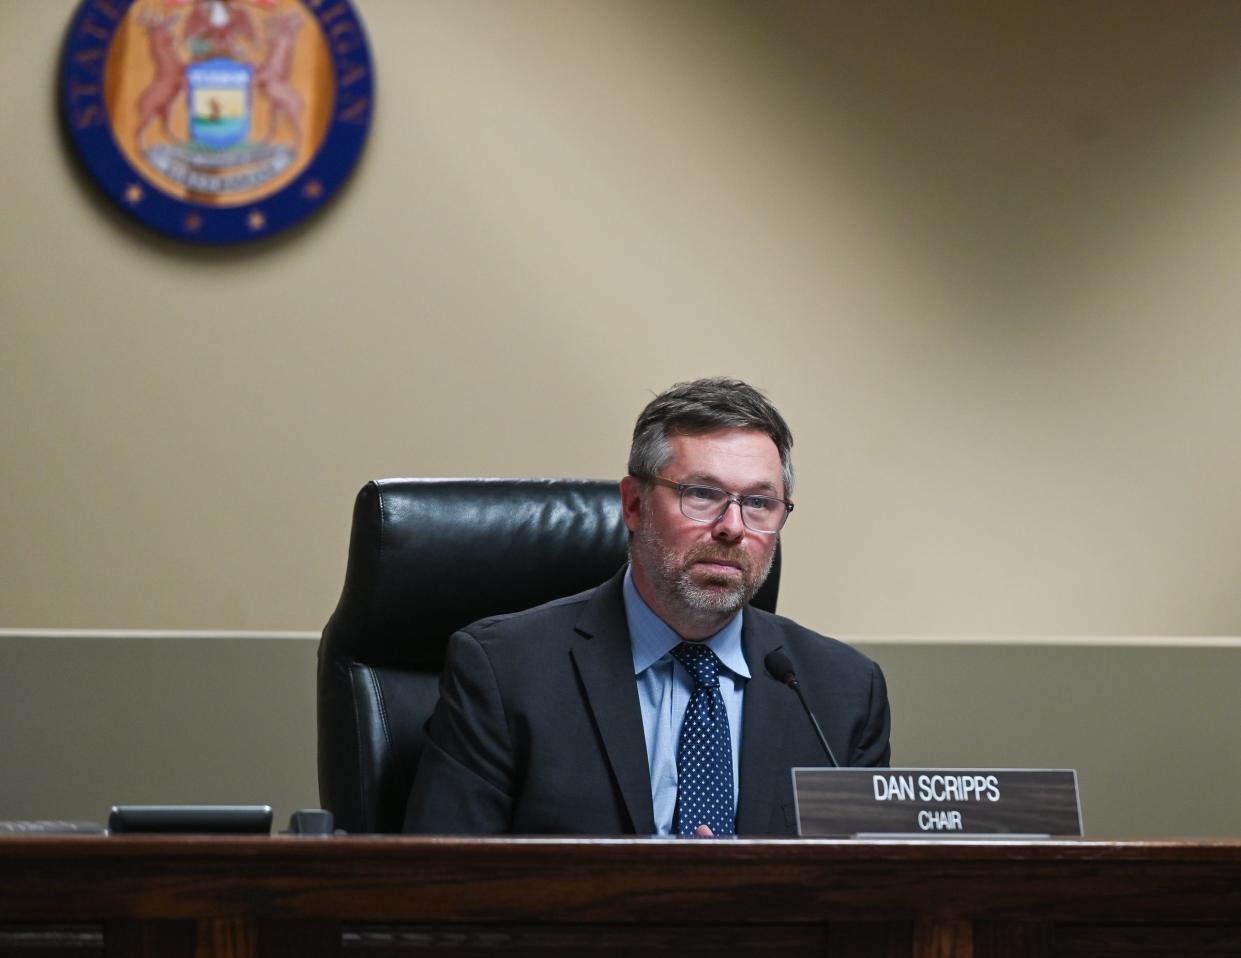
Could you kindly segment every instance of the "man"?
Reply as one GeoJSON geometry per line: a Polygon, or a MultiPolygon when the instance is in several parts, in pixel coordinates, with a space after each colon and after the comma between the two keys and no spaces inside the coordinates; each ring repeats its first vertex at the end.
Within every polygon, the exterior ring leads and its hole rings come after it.
{"type": "Polygon", "coordinates": [[[770,571],[779,532],[792,511],[791,433],[777,410],[755,389],[739,381],[716,378],[677,384],[651,401],[636,422],[627,475],[620,483],[623,515],[631,535],[628,566],[598,588],[523,612],[483,620],[452,636],[436,708],[407,808],[406,831],[429,833],[772,835],[796,834],[790,767],[829,764],[794,694],[764,668],[766,655],[780,648],[790,659],[834,753],[842,765],[885,766],[889,758],[889,713],[884,680],[879,667],[852,648],[747,605],[770,571]]]}

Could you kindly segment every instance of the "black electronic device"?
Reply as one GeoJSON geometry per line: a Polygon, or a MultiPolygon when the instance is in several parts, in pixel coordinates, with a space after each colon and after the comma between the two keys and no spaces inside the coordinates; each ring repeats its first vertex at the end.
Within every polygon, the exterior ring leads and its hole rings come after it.
{"type": "Polygon", "coordinates": [[[302,809],[294,812],[290,818],[288,828],[284,834],[308,836],[329,836],[334,834],[334,817],[331,811],[320,809],[302,809]]]}
{"type": "Polygon", "coordinates": [[[834,755],[824,734],[805,697],[791,661],[780,646],[768,653],[764,660],[765,666],[770,674],[795,692],[823,750],[833,767],[839,767],[839,763],[834,755]]]}
{"type": "Polygon", "coordinates": [[[108,827],[111,833],[246,834],[270,834],[273,812],[271,805],[119,805],[112,807],[108,827]]]}

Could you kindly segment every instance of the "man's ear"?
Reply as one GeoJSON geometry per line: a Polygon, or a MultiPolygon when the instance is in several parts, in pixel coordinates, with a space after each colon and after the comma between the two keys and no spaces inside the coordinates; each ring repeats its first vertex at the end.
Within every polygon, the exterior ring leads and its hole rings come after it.
{"type": "Polygon", "coordinates": [[[638,523],[642,498],[645,491],[644,485],[639,479],[627,475],[620,480],[620,491],[623,517],[627,527],[631,533],[635,531],[638,523]]]}

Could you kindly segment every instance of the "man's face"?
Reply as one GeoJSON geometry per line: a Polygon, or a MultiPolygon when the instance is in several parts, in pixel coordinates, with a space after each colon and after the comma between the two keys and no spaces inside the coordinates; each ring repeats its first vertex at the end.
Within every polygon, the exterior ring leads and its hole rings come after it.
{"type": "MultiPolygon", "coordinates": [[[[622,481],[622,497],[626,522],[633,535],[631,557],[634,580],[641,594],[656,613],[685,638],[705,638],[714,633],[755,594],[769,573],[778,536],[753,532],[743,525],[738,504],[730,503],[723,516],[713,522],[694,521],[681,514],[678,491],[661,485],[646,489],[641,482],[630,477],[622,481]]],[[[671,435],[671,457],[660,476],[681,483],[709,485],[734,493],[784,497],[781,464],[776,446],[767,434],[755,429],[730,428],[699,435],[671,435]]]]}

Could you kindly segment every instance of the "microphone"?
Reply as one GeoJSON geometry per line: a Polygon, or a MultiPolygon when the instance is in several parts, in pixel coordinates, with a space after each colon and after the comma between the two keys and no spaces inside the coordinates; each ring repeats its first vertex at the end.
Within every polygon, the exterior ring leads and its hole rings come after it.
{"type": "Polygon", "coordinates": [[[768,652],[764,660],[765,667],[772,676],[795,691],[823,749],[833,767],[840,767],[819,725],[804,696],[791,661],[781,647],[768,652]]]}

